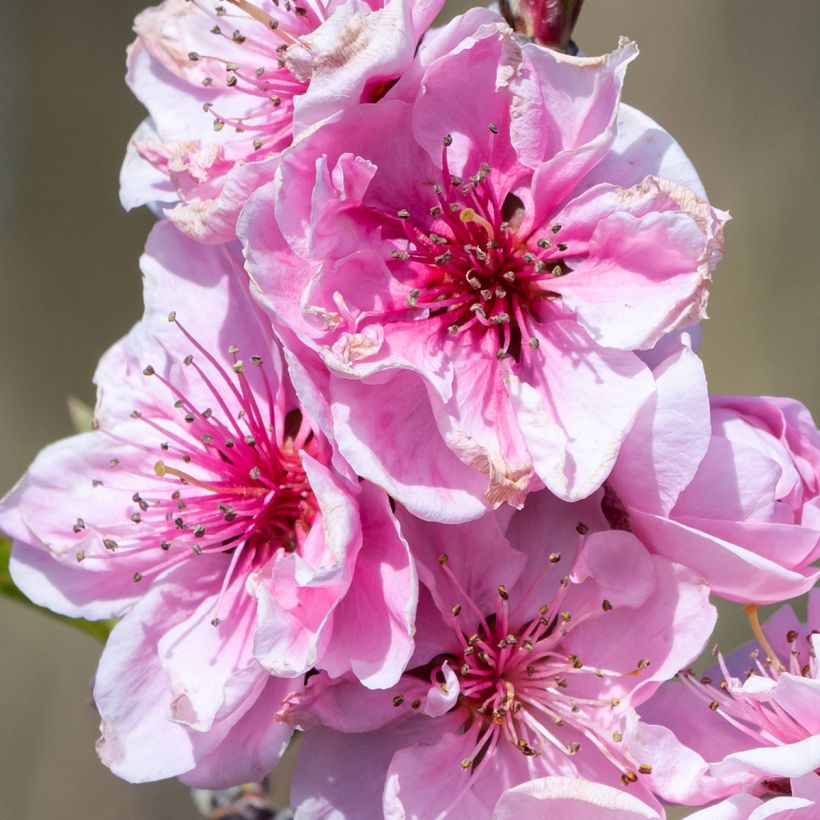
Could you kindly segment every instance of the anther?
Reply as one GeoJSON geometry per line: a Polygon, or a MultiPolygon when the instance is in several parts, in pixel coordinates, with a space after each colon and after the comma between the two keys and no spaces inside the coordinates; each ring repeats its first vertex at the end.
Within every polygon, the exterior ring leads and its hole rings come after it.
{"type": "Polygon", "coordinates": [[[409,211],[406,209],[402,209],[397,212],[397,216],[401,219],[407,219],[411,216],[410,215],[409,211]]]}
{"type": "Polygon", "coordinates": [[[106,549],[113,552],[117,549],[119,545],[114,539],[108,538],[103,538],[103,544],[106,549]]]}
{"type": "Polygon", "coordinates": [[[556,234],[561,230],[562,226],[561,224],[556,224],[551,227],[552,234],[556,234]]]}
{"type": "Polygon", "coordinates": [[[452,145],[453,141],[452,135],[448,134],[446,134],[443,138],[443,144],[445,147],[449,147],[452,145]]]}
{"type": "Polygon", "coordinates": [[[612,610],[613,609],[613,605],[611,603],[608,599],[604,599],[602,602],[602,607],[603,611],[608,612],[612,610]]]}
{"type": "Polygon", "coordinates": [[[218,617],[214,617],[210,622],[211,626],[216,627],[214,628],[218,627],[221,622],[221,621],[218,617]]]}
{"type": "Polygon", "coordinates": [[[446,565],[449,559],[447,554],[442,554],[438,556],[438,562],[442,567],[446,565]]]}
{"type": "Polygon", "coordinates": [[[493,134],[498,134],[499,129],[497,125],[496,124],[491,122],[488,127],[490,132],[493,134]]]}
{"type": "Polygon", "coordinates": [[[498,593],[501,598],[505,601],[509,599],[509,595],[508,591],[503,584],[498,586],[498,593]]]}
{"type": "Polygon", "coordinates": [[[589,527],[585,524],[580,521],[576,527],[576,531],[581,535],[586,535],[589,531],[589,527]]]}
{"type": "Polygon", "coordinates": [[[452,606],[451,610],[451,614],[454,616],[458,616],[460,613],[462,609],[461,605],[457,604],[456,604],[452,606]]]}
{"type": "Polygon", "coordinates": [[[134,582],[136,583],[142,580],[143,575],[139,572],[134,572],[133,576],[132,577],[134,582]]]}
{"type": "Polygon", "coordinates": [[[78,550],[75,556],[78,563],[81,563],[85,558],[85,552],[82,550],[78,550]]]}
{"type": "Polygon", "coordinates": [[[396,707],[400,707],[404,702],[404,697],[401,695],[397,695],[393,697],[392,702],[395,708],[396,707]]]}
{"type": "Polygon", "coordinates": [[[639,764],[639,771],[641,774],[648,775],[652,774],[653,769],[651,765],[645,763],[639,764]]]}
{"type": "Polygon", "coordinates": [[[154,369],[150,364],[143,369],[143,375],[147,376],[151,376],[155,374],[155,370],[154,369]]]}
{"type": "Polygon", "coordinates": [[[561,553],[551,552],[548,557],[549,562],[554,564],[559,562],[561,558],[561,553]]]}

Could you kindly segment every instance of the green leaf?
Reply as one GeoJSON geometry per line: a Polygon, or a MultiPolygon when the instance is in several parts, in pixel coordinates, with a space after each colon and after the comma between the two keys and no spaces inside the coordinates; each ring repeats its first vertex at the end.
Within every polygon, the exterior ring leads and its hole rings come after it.
{"type": "Polygon", "coordinates": [[[9,571],[9,562],[11,551],[11,542],[7,539],[0,537],[0,596],[6,597],[33,608],[54,619],[71,626],[103,642],[105,642],[117,620],[94,621],[68,618],[37,606],[27,599],[24,595],[14,584],[9,571]]]}

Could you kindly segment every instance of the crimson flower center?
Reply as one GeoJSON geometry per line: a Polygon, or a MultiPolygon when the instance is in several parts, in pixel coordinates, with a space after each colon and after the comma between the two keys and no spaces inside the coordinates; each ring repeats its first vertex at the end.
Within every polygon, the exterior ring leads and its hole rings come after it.
{"type": "Polygon", "coordinates": [[[547,319],[560,295],[549,287],[553,280],[571,271],[566,259],[571,249],[557,238],[563,226],[554,223],[543,236],[522,236],[523,204],[512,192],[500,197],[493,180],[492,167],[485,161],[469,179],[451,174],[447,154],[453,138],[446,136],[442,156],[443,183],[433,185],[434,201],[425,215],[404,208],[395,215],[404,236],[400,248],[392,251],[390,262],[395,276],[408,288],[405,308],[396,312],[400,315],[410,309],[439,324],[447,335],[480,343],[489,334],[497,342],[495,354],[499,360],[510,354],[516,360],[540,345],[533,327],[547,319]]]}
{"type": "MultiPolygon", "coordinates": [[[[182,362],[192,373],[191,383],[200,382],[199,395],[211,396],[213,406],[199,407],[179,386],[148,364],[143,375],[159,380],[168,389],[171,412],[135,410],[131,416],[158,433],[156,445],[124,441],[120,434],[104,431],[122,444],[132,445],[142,465],[154,454],[152,489],[135,489],[125,522],[94,522],[90,517],[76,519],[75,534],[92,527],[101,536],[108,555],[87,555],[82,550],[77,553],[77,561],[114,557],[144,558],[144,567],[132,574],[135,582],[205,553],[230,555],[222,590],[234,579],[267,562],[277,550],[298,551],[309,532],[319,509],[300,458],[302,450],[316,456],[320,445],[297,410],[280,419],[275,412],[275,393],[261,356],[251,356],[252,380],[235,346],[228,349],[233,362],[227,369],[185,329],[172,312],[170,318],[203,358],[202,366],[191,353],[182,362]],[[165,492],[157,491],[157,477],[168,486],[165,492]]],[[[119,474],[116,482],[138,488],[146,476],[114,458],[108,467],[119,474]]],[[[109,478],[93,480],[95,486],[111,485],[109,478]]]]}

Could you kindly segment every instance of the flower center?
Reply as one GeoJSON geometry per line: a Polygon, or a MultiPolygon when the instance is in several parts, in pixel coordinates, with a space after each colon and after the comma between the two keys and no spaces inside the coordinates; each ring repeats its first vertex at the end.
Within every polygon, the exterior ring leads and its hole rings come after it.
{"type": "MultiPolygon", "coordinates": [[[[620,771],[623,785],[637,781],[639,774],[652,774],[651,765],[637,761],[622,743],[620,700],[590,695],[605,686],[590,686],[590,680],[638,675],[650,662],[642,659],[627,673],[584,664],[580,658],[566,649],[567,636],[583,622],[613,610],[608,600],[601,601],[601,610],[588,610],[576,615],[564,608],[570,581],[568,575],[562,575],[551,604],[539,607],[534,617],[522,617],[517,607],[511,605],[509,591],[500,584],[494,613],[485,617],[448,566],[448,556],[441,555],[438,562],[463,601],[450,609],[451,623],[461,647],[460,655],[451,655],[433,664],[429,680],[442,686],[443,662],[455,670],[460,690],[458,704],[465,716],[463,732],[471,738],[472,752],[459,763],[465,771],[478,771],[482,760],[492,754],[499,742],[509,742],[526,757],[539,757],[549,746],[568,756],[576,756],[587,742],[620,771]],[[473,631],[464,627],[462,614],[468,614],[478,626],[473,631]]],[[[538,582],[561,562],[561,556],[553,552],[543,573],[520,598],[526,602],[538,582]]],[[[417,697],[430,683],[420,682],[418,693],[408,689],[408,695],[394,700],[399,707],[409,698],[411,708],[420,708],[421,700],[417,697]]],[[[582,538],[587,528],[578,525],[582,538]]]]}
{"type": "MultiPolygon", "coordinates": [[[[742,681],[731,673],[719,648],[713,649],[723,677],[716,689],[711,678],[704,676],[698,681],[691,670],[681,674],[680,678],[710,709],[737,729],[761,745],[776,746],[797,742],[810,736],[808,729],[770,698],[744,692],[742,681]]],[[[801,637],[796,630],[789,630],[785,636],[789,647],[789,657],[785,664],[775,652],[759,621],[757,605],[744,606],[752,631],[764,652],[763,657],[757,648],[751,655],[753,664],[746,672],[746,679],[758,675],[775,682],[785,673],[812,679],[816,678],[816,658],[811,650],[801,651],[799,644],[801,637]]]]}
{"type": "MultiPolygon", "coordinates": [[[[557,239],[562,225],[552,225],[545,236],[521,235],[523,204],[512,192],[500,197],[493,182],[491,165],[485,161],[468,180],[450,173],[447,153],[453,139],[448,134],[443,140],[442,165],[443,183],[434,185],[434,202],[424,217],[402,208],[396,215],[404,235],[403,247],[392,251],[390,264],[395,276],[408,287],[406,309],[423,310],[426,318],[440,323],[444,335],[479,342],[490,332],[497,342],[495,354],[499,360],[509,355],[518,361],[527,351],[540,347],[532,326],[544,321],[557,309],[550,304],[561,296],[550,288],[550,282],[571,270],[565,261],[570,248],[557,239]]],[[[492,136],[499,130],[490,125],[492,136]]]]}
{"type": "MultiPolygon", "coordinates": [[[[316,455],[320,445],[297,410],[280,419],[276,416],[274,390],[261,357],[251,355],[252,381],[236,347],[229,348],[232,364],[228,370],[187,331],[172,312],[169,317],[204,359],[201,365],[191,353],[182,360],[214,401],[213,407],[198,407],[184,391],[148,364],[143,375],[157,379],[168,389],[175,413],[135,411],[131,415],[159,433],[153,475],[167,483],[167,492],[158,492],[155,480],[150,491],[137,489],[131,497],[133,507],[125,512],[126,524],[91,524],[80,518],[74,526],[75,534],[88,527],[102,535],[107,555],[76,554],[77,560],[143,555],[146,567],[132,575],[135,582],[204,553],[221,553],[231,555],[223,584],[223,592],[233,578],[265,563],[278,550],[299,551],[317,514],[317,503],[301,463],[300,450],[316,455]]],[[[152,446],[141,441],[127,442],[114,432],[104,431],[119,442],[132,445],[141,467],[132,470],[118,459],[112,459],[108,467],[126,473],[137,487],[152,446]]],[[[95,486],[103,486],[103,481],[94,479],[95,486]]]]}
{"type": "Polygon", "coordinates": [[[213,129],[218,132],[227,126],[236,132],[250,134],[249,153],[281,150],[291,141],[292,129],[293,98],[306,90],[307,84],[294,77],[286,66],[285,57],[288,46],[299,43],[298,38],[311,32],[323,22],[326,16],[323,6],[311,3],[299,5],[290,2],[276,3],[269,14],[247,0],[226,0],[228,7],[219,3],[211,8],[202,0],[192,0],[200,12],[216,19],[210,31],[219,42],[212,53],[189,52],[188,59],[203,66],[205,72],[201,82],[207,88],[223,86],[249,98],[249,110],[241,115],[229,115],[212,102],[203,103],[204,111],[213,117],[213,129]]]}

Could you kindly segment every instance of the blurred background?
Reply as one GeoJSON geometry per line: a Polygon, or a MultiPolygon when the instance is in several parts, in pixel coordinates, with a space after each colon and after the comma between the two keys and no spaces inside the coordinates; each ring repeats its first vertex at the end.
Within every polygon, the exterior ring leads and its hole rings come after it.
{"type": "MultiPolygon", "coordinates": [[[[703,346],[712,392],[792,395],[820,416],[820,327],[816,319],[820,295],[820,106],[818,102],[820,4],[813,0],[687,0],[587,0],[574,38],[587,55],[613,49],[622,33],[638,40],[642,54],[629,70],[624,99],[653,116],[675,136],[695,162],[715,205],[731,210],[734,220],[727,228],[726,258],[715,277],[703,346]]],[[[0,368],[0,493],[8,489],[43,445],[72,431],[66,408],[68,395],[93,403],[91,377],[98,358],[141,314],[138,256],[153,219],[145,210],[125,215],[118,204],[117,176],[126,141],[144,113],[123,84],[123,55],[141,0],[74,0],[70,3],[4,3],[0,40],[0,368]]],[[[99,764],[93,751],[97,728],[87,686],[101,648],[93,639],[5,599],[0,602],[0,816],[12,820],[43,820],[47,818],[192,820],[197,816],[186,789],[175,782],[134,786],[118,781],[99,764]]],[[[470,4],[450,2],[445,14],[457,14],[470,4]]]]}

